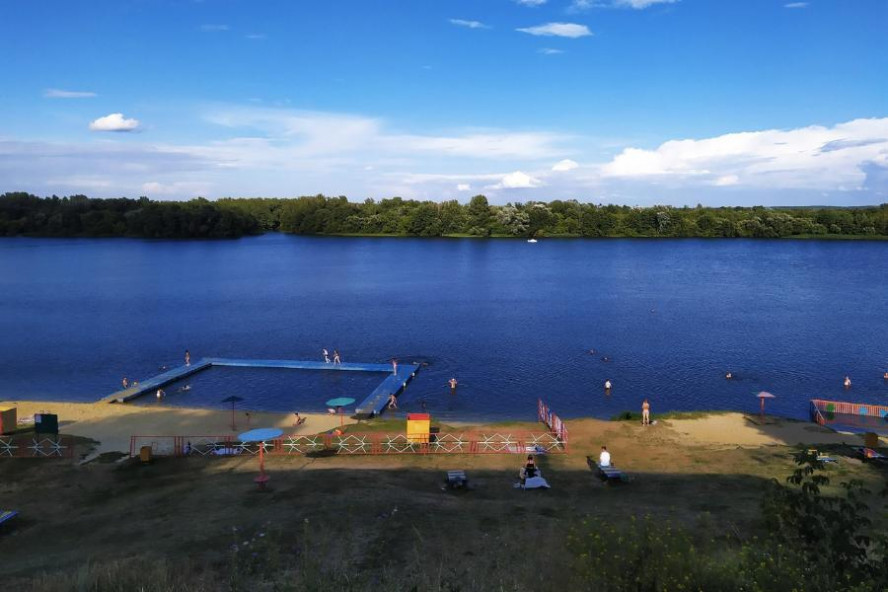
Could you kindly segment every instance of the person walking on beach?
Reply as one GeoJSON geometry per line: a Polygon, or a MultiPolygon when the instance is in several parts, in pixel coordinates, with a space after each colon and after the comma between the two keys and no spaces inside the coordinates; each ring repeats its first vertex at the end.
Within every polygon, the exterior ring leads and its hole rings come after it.
{"type": "Polygon", "coordinates": [[[645,398],[642,405],[642,425],[646,426],[650,425],[650,404],[647,398],[645,398]]]}
{"type": "Polygon", "coordinates": [[[124,390],[128,388],[129,384],[127,377],[123,377],[122,381],[122,385],[124,390]]]}
{"type": "Polygon", "coordinates": [[[186,366],[190,366],[190,359],[191,361],[190,351],[186,349],[184,354],[185,364],[186,366]]]}
{"type": "Polygon", "coordinates": [[[325,364],[326,363],[331,363],[331,359],[330,359],[328,350],[325,347],[322,351],[325,364]]]}
{"type": "Polygon", "coordinates": [[[338,350],[334,350],[333,357],[333,363],[337,365],[341,364],[340,354],[339,354],[338,350]]]}
{"type": "Polygon", "coordinates": [[[453,377],[448,381],[449,383],[450,388],[451,392],[451,395],[455,395],[458,384],[457,378],[453,377]]]}

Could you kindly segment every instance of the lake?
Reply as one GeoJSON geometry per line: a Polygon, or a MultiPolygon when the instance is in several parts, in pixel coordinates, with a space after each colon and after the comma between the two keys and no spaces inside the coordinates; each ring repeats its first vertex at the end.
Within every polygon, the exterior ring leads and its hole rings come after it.
{"type": "MultiPolygon", "coordinates": [[[[532,245],[522,240],[323,238],[270,234],[231,241],[160,241],[117,239],[0,239],[0,398],[92,401],[119,389],[122,377],[145,380],[164,366],[180,365],[186,348],[195,360],[205,356],[251,358],[321,359],[321,348],[340,350],[343,361],[386,362],[392,358],[427,363],[402,397],[401,409],[427,410],[440,419],[533,418],[538,396],[564,417],[613,415],[623,410],[639,410],[643,397],[651,399],[653,411],[709,409],[757,410],[757,391],[776,393],[767,411],[799,418],[807,418],[810,397],[877,403],[888,401],[888,285],[888,242],[725,240],[544,240],[532,245]],[[446,382],[454,375],[461,384],[453,397],[446,382]],[[841,384],[845,374],[854,382],[847,392],[841,384]],[[614,384],[609,396],[602,387],[608,378],[614,384]]],[[[361,401],[381,380],[381,375],[215,369],[189,379],[187,392],[171,386],[165,405],[217,406],[231,393],[244,397],[244,408],[319,411],[327,397],[352,396],[361,401]]]]}

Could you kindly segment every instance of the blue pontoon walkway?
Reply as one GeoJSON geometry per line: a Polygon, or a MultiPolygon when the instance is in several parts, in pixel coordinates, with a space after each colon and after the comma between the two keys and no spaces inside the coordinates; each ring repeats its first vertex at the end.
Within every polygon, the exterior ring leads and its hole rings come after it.
{"type": "Polygon", "coordinates": [[[371,417],[380,414],[385,408],[391,395],[397,395],[409,382],[414,377],[420,366],[416,364],[399,364],[397,375],[392,370],[392,366],[388,364],[341,363],[337,364],[315,361],[234,359],[226,358],[204,358],[190,365],[175,368],[139,383],[135,386],[114,393],[102,399],[101,402],[116,403],[127,402],[144,395],[154,393],[159,389],[178,380],[214,366],[260,368],[275,368],[332,371],[354,371],[384,373],[388,375],[376,389],[355,409],[358,416],[371,417]]]}

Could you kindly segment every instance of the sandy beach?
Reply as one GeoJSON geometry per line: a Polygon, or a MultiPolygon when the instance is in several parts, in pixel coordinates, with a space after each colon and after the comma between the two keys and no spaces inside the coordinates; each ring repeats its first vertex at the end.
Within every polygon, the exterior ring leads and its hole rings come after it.
{"type": "MultiPolygon", "coordinates": [[[[98,442],[95,452],[129,452],[130,438],[134,435],[172,436],[177,435],[229,435],[260,427],[277,427],[289,434],[298,433],[313,434],[330,430],[340,425],[340,418],[331,414],[309,413],[300,415],[307,420],[299,426],[294,426],[294,414],[288,413],[250,412],[249,424],[244,409],[235,409],[236,430],[231,430],[231,410],[166,407],[162,405],[140,406],[123,404],[32,401],[0,401],[0,408],[17,407],[19,419],[30,417],[37,413],[53,413],[59,416],[60,433],[91,438],[98,442]]],[[[347,416],[344,422],[351,422],[347,416]]]]}
{"type": "MultiPolygon", "coordinates": [[[[232,413],[226,410],[100,403],[83,403],[32,401],[1,401],[0,407],[17,407],[19,419],[31,417],[36,413],[53,413],[59,416],[60,433],[90,438],[98,442],[94,452],[128,452],[132,435],[156,436],[233,435],[256,427],[276,427],[288,434],[314,434],[340,427],[340,418],[329,414],[311,413],[301,415],[306,422],[294,427],[294,414],[235,410],[236,430],[231,427],[232,413]]],[[[719,447],[754,447],[803,444],[834,444],[859,441],[859,436],[838,433],[811,423],[769,417],[763,425],[757,419],[740,413],[726,413],[706,416],[698,419],[673,419],[662,422],[653,430],[665,440],[677,445],[719,447]]],[[[577,419],[566,422],[572,434],[605,433],[621,426],[635,426],[626,422],[611,422],[589,419],[577,419]]],[[[355,422],[348,417],[344,417],[346,426],[355,422]]],[[[465,426],[458,422],[450,422],[451,426],[465,426]]]]}

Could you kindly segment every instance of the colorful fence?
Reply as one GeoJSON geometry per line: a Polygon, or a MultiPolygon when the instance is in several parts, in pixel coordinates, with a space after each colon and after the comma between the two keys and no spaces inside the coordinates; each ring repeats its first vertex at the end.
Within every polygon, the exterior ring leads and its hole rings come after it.
{"type": "Polygon", "coordinates": [[[313,452],[330,451],[338,455],[444,454],[495,454],[566,453],[567,442],[554,433],[510,432],[469,432],[463,433],[443,433],[433,434],[429,442],[413,442],[404,434],[361,433],[337,435],[328,434],[307,436],[292,435],[264,442],[240,442],[233,436],[131,436],[130,456],[136,456],[144,445],[150,447],[153,456],[225,456],[258,454],[260,446],[264,446],[265,453],[271,455],[305,455],[313,452]]]}
{"type": "Polygon", "coordinates": [[[888,406],[813,399],[810,403],[810,411],[812,420],[821,425],[840,426],[843,430],[854,431],[871,431],[883,433],[888,429],[888,406]]]}
{"type": "Polygon", "coordinates": [[[0,459],[5,458],[73,458],[74,448],[72,440],[63,436],[55,436],[30,435],[26,436],[0,436],[0,459]]]}
{"type": "Polygon", "coordinates": [[[568,452],[568,429],[561,419],[539,399],[538,404],[538,419],[548,427],[548,432],[523,431],[519,432],[501,431],[434,433],[429,435],[428,441],[419,441],[404,434],[360,433],[305,435],[290,435],[264,442],[241,442],[233,435],[156,436],[136,435],[131,437],[130,456],[136,456],[144,446],[150,447],[153,456],[208,456],[256,455],[262,446],[267,455],[302,455],[324,451],[339,455],[443,454],[551,454],[568,452]]]}
{"type": "Polygon", "coordinates": [[[567,427],[559,417],[553,413],[547,405],[540,399],[538,399],[538,420],[546,425],[552,433],[556,435],[558,439],[564,442],[565,452],[567,450],[569,439],[567,427]]]}

